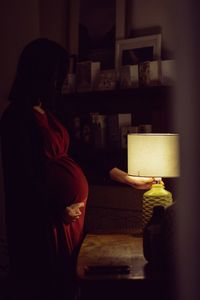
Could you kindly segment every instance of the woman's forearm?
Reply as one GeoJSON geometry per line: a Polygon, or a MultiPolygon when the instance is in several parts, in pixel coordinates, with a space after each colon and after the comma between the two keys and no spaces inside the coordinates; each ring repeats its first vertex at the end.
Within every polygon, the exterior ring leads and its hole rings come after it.
{"type": "Polygon", "coordinates": [[[122,183],[128,184],[127,175],[127,173],[116,167],[115,167],[113,168],[109,171],[109,172],[111,179],[122,183]]]}
{"type": "Polygon", "coordinates": [[[113,167],[109,172],[110,178],[120,183],[122,183],[128,185],[137,189],[149,189],[153,183],[154,178],[142,177],[129,176],[128,173],[116,167],[113,167]]]}

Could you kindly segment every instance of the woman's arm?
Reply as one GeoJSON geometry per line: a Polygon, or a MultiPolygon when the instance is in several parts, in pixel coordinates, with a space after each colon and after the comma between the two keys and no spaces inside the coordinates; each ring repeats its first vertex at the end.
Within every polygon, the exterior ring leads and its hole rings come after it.
{"type": "Polygon", "coordinates": [[[116,167],[113,167],[109,172],[110,178],[115,181],[125,184],[129,185],[137,189],[147,189],[151,188],[154,178],[139,177],[129,176],[127,173],[116,167]]]}

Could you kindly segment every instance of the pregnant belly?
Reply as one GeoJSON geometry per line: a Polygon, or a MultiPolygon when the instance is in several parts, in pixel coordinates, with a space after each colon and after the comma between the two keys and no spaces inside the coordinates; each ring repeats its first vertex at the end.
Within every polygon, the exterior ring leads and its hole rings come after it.
{"type": "Polygon", "coordinates": [[[54,207],[58,209],[63,209],[67,206],[73,203],[82,201],[86,202],[88,195],[88,185],[87,180],[83,172],[78,164],[68,157],[64,157],[57,161],[51,161],[47,163],[47,182],[48,192],[51,200],[54,207]]]}
{"type": "MultiPolygon", "coordinates": [[[[87,180],[83,172],[77,163],[68,157],[67,157],[57,161],[49,161],[47,164],[47,181],[50,203],[49,207],[53,228],[53,237],[57,253],[65,253],[67,250],[68,256],[76,252],[79,247],[81,241],[83,236],[84,219],[85,213],[86,203],[88,195],[88,185],[87,180]],[[64,224],[62,220],[62,214],[64,209],[71,204],[78,202],[85,202],[85,207],[81,209],[82,213],[80,218],[75,222],[68,224],[64,224]]],[[[64,269],[69,270],[65,266],[64,269]]]]}

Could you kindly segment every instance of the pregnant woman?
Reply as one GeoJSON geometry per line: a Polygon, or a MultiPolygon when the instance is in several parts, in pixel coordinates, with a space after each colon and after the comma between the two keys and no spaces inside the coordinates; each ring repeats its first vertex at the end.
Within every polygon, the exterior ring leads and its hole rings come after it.
{"type": "Polygon", "coordinates": [[[67,130],[60,122],[56,116],[56,100],[61,93],[62,86],[68,66],[68,56],[65,50],[58,44],[47,39],[38,39],[27,45],[22,52],[18,63],[16,75],[9,97],[9,104],[1,120],[1,139],[5,192],[7,236],[10,261],[10,281],[12,285],[11,291],[13,299],[73,299],[75,288],[75,267],[77,255],[83,236],[83,231],[85,210],[88,194],[88,183],[80,167],[68,154],[69,138],[67,130]]]}

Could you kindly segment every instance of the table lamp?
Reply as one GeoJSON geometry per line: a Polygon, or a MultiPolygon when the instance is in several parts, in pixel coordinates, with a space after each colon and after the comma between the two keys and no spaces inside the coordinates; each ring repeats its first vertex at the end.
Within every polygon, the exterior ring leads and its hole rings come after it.
{"type": "Polygon", "coordinates": [[[128,134],[128,148],[128,173],[130,176],[149,177],[155,177],[155,183],[153,183],[151,189],[145,192],[143,196],[143,203],[142,224],[143,228],[152,216],[153,208],[156,205],[161,205],[165,207],[171,204],[173,201],[171,192],[167,191],[161,182],[162,178],[171,178],[179,176],[179,134],[157,133],[150,133],[146,134],[128,134]]]}

